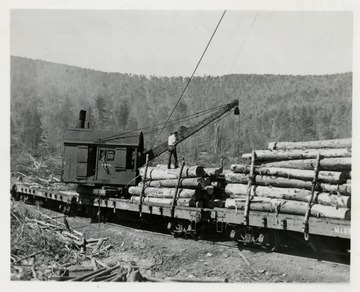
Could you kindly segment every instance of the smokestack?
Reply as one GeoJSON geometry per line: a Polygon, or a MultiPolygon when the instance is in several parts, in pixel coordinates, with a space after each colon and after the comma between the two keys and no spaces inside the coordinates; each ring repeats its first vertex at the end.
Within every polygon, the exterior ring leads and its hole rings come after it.
{"type": "Polygon", "coordinates": [[[79,117],[78,125],[77,128],[83,128],[85,127],[86,111],[84,110],[80,110],[79,117]]]}

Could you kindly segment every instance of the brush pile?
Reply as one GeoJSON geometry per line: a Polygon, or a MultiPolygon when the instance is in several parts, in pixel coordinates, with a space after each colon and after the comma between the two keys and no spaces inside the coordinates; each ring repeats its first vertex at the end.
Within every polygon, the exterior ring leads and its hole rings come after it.
{"type": "Polygon", "coordinates": [[[245,209],[246,202],[250,200],[249,209],[253,210],[300,215],[304,215],[311,205],[310,216],[350,220],[351,170],[351,139],[335,140],[312,141],[306,142],[280,142],[270,143],[267,150],[257,150],[252,153],[244,154],[242,158],[251,160],[246,164],[235,164],[231,166],[231,170],[225,173],[226,184],[225,192],[230,198],[226,200],[225,207],[232,208],[245,209]]]}
{"type": "Polygon", "coordinates": [[[11,207],[11,281],[60,281],[83,282],[203,282],[226,282],[228,279],[212,278],[191,279],[185,278],[168,278],[162,279],[149,276],[144,276],[140,273],[141,267],[134,261],[115,260],[109,253],[112,246],[109,238],[85,238],[82,233],[70,227],[67,219],[63,216],[50,217],[36,210],[29,209],[17,203],[13,203],[11,207]]]}
{"type": "Polygon", "coordinates": [[[107,242],[109,238],[92,239],[94,238],[86,239],[82,233],[71,228],[65,215],[51,217],[36,211],[36,215],[29,213],[27,209],[21,210],[18,204],[13,203],[11,211],[11,280],[55,280],[69,275],[69,273],[76,273],[93,270],[95,265],[104,266],[99,260],[108,255],[112,245],[107,242]],[[92,261],[93,265],[84,265],[84,263],[92,261]]]}
{"type": "Polygon", "coordinates": [[[140,174],[142,177],[142,181],[137,186],[129,188],[129,194],[132,196],[131,199],[134,203],[139,203],[141,198],[143,203],[152,203],[161,204],[167,206],[172,206],[175,197],[175,203],[177,206],[194,207],[209,207],[213,204],[214,198],[214,187],[211,185],[213,178],[221,172],[220,168],[205,169],[201,166],[184,166],[180,177],[181,168],[175,169],[168,169],[163,165],[159,165],[156,167],[148,167],[145,176],[145,168],[140,168],[140,174]]]}

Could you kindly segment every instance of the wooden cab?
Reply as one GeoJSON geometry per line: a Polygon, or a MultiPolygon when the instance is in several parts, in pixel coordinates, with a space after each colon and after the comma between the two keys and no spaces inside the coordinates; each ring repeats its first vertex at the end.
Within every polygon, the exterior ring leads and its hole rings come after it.
{"type": "Polygon", "coordinates": [[[143,151],[143,132],[122,133],[112,130],[75,128],[67,130],[64,141],[64,150],[62,172],[62,181],[68,183],[99,185],[114,186],[135,185],[137,182],[136,178],[138,174],[137,158],[143,151]]]}

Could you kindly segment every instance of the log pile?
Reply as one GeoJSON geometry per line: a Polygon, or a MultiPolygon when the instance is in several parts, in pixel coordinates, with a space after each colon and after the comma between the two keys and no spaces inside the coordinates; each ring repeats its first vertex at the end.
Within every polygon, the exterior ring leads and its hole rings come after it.
{"type": "Polygon", "coordinates": [[[145,177],[145,167],[140,169],[140,174],[143,180],[136,186],[129,188],[130,200],[135,203],[140,203],[140,197],[142,197],[142,203],[149,204],[159,204],[167,206],[172,206],[175,195],[176,197],[176,205],[188,207],[212,207],[214,200],[214,187],[212,183],[222,170],[221,168],[211,168],[205,169],[201,166],[184,166],[180,179],[180,168],[176,169],[168,169],[163,165],[159,165],[156,167],[148,167],[147,172],[145,177]]]}
{"type": "MultiPolygon", "coordinates": [[[[250,200],[249,210],[253,210],[300,215],[305,215],[309,207],[310,202],[310,216],[350,220],[351,194],[351,139],[339,139],[335,140],[300,142],[271,142],[267,150],[254,150],[253,180],[250,175],[252,168],[250,160],[248,164],[233,164],[230,171],[225,172],[226,185],[225,192],[230,197],[226,201],[225,208],[231,208],[246,209],[247,200],[250,200]],[[318,163],[317,159],[318,155],[320,160],[317,175],[315,169],[318,163]]],[[[245,160],[251,158],[252,154],[247,153],[242,156],[245,160]]]]}

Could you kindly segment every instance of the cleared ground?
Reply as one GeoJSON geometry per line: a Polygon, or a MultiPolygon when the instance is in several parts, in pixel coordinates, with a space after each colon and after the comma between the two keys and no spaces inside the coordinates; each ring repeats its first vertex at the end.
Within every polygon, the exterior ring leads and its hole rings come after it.
{"type": "MultiPolygon", "coordinates": [[[[108,256],[101,259],[102,262],[110,266],[120,262],[131,263],[140,267],[140,271],[143,276],[150,276],[162,279],[169,277],[193,280],[207,278],[222,280],[226,279],[230,282],[285,282],[308,283],[345,283],[350,281],[350,266],[345,264],[335,262],[319,260],[313,257],[294,255],[287,253],[268,253],[254,249],[239,247],[231,241],[219,241],[215,242],[203,240],[195,241],[191,239],[175,238],[163,233],[151,232],[110,223],[91,223],[89,218],[77,217],[68,217],[68,222],[73,229],[83,232],[86,238],[96,238],[109,237],[109,241],[113,247],[109,252],[108,256]]],[[[23,210],[34,214],[38,211],[51,216],[59,215],[59,213],[20,202],[16,202],[17,206],[23,210]]],[[[91,265],[90,260],[84,260],[83,265],[91,265]]]]}

